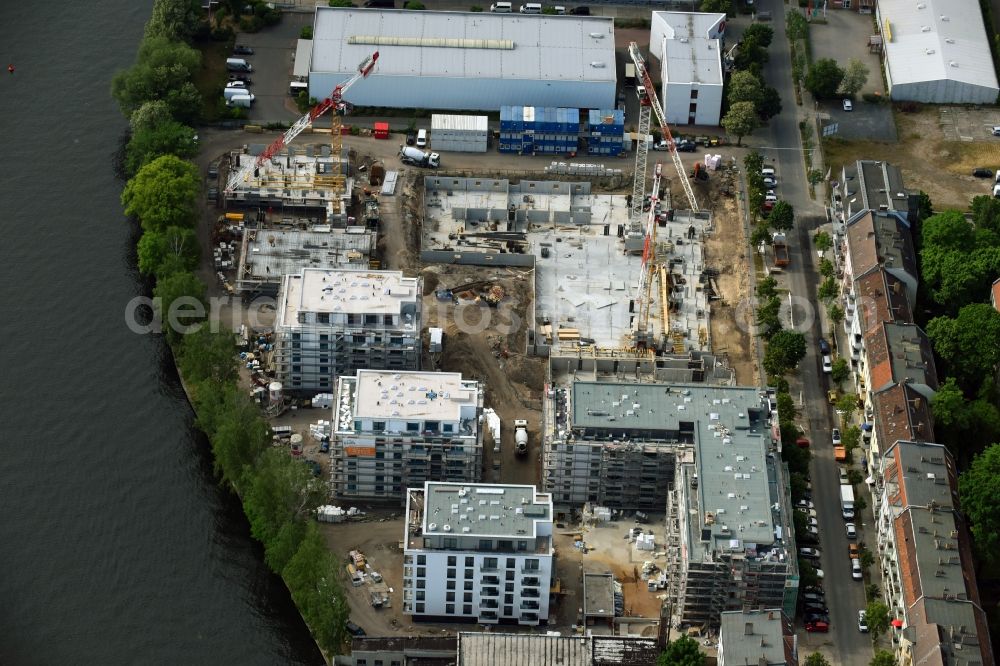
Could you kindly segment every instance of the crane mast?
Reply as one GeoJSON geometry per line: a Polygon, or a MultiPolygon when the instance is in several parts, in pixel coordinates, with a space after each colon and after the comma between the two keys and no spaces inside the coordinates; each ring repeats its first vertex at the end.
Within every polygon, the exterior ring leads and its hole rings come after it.
{"type": "Polygon", "coordinates": [[[264,149],[256,159],[230,174],[225,190],[226,193],[231,193],[246,183],[255,170],[293,141],[301,132],[311,125],[319,117],[332,108],[337,109],[342,103],[342,97],[352,85],[363,78],[367,78],[374,69],[380,53],[376,51],[362,62],[353,76],[335,87],[330,96],[321,101],[306,114],[294,123],[285,133],[264,149]]]}

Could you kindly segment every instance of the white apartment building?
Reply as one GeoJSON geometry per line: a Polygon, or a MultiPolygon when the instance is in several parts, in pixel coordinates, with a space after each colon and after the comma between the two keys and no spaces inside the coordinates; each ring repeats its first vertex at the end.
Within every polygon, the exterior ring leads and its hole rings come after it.
{"type": "Polygon", "coordinates": [[[420,278],[408,278],[398,271],[350,270],[329,270],[305,268],[299,273],[284,276],[279,293],[275,325],[275,349],[272,363],[278,380],[292,393],[331,392],[336,377],[360,369],[419,370],[422,297],[420,278]]]}
{"type": "Polygon", "coordinates": [[[344,376],[339,379],[333,411],[332,481],[335,494],[342,497],[403,498],[405,489],[419,485],[428,480],[464,482],[475,482],[481,478],[483,433],[479,423],[483,408],[483,387],[478,381],[462,379],[461,373],[421,372],[396,372],[385,370],[358,370],[354,376],[344,376]]]}
{"type": "Polygon", "coordinates": [[[551,496],[526,485],[469,484],[426,481],[422,488],[410,488],[407,493],[404,541],[404,568],[403,593],[404,613],[418,619],[470,620],[483,624],[496,624],[503,621],[532,626],[547,622],[549,609],[549,591],[553,569],[553,510],[551,496]]]}
{"type": "Polygon", "coordinates": [[[667,122],[673,125],[719,125],[723,96],[724,82],[723,53],[727,14],[717,13],[659,11],[651,13],[650,54],[661,62],[662,101],[667,122]]]}

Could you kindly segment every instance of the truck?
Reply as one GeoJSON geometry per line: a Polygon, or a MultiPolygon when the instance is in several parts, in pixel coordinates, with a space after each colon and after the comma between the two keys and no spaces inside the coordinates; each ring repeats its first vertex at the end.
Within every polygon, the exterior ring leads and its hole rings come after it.
{"type": "Polygon", "coordinates": [[[772,244],[774,255],[774,264],[777,268],[786,266],[790,263],[788,247],[785,233],[775,232],[772,238],[772,244]]]}
{"type": "Polygon", "coordinates": [[[635,65],[631,63],[626,63],[625,68],[625,85],[628,86],[635,85],[636,72],[635,65]]]}
{"type": "Polygon", "coordinates": [[[518,419],[514,421],[515,433],[515,453],[518,455],[526,455],[528,446],[527,420],[518,419]]]}
{"type": "Polygon", "coordinates": [[[845,519],[849,520],[854,518],[854,503],[855,501],[853,487],[849,484],[842,484],[840,487],[841,500],[842,506],[842,514],[845,519]]]}
{"type": "Polygon", "coordinates": [[[836,462],[846,462],[846,448],[842,446],[835,446],[834,449],[836,462]]]}
{"type": "Polygon", "coordinates": [[[421,167],[432,168],[436,168],[440,166],[439,157],[437,153],[423,151],[413,147],[400,145],[399,157],[404,164],[421,167]]]}

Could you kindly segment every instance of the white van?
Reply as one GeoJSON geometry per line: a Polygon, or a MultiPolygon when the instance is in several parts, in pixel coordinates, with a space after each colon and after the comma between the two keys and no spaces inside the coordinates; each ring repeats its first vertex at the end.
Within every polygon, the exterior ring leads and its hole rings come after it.
{"type": "Polygon", "coordinates": [[[566,13],[566,8],[563,6],[554,6],[553,9],[556,15],[565,15],[566,13]]]}
{"type": "Polygon", "coordinates": [[[761,169],[761,175],[765,178],[769,177],[773,179],[775,176],[775,170],[770,167],[765,167],[761,169]]]}
{"type": "Polygon", "coordinates": [[[226,62],[227,68],[230,71],[236,71],[249,72],[253,71],[251,65],[244,58],[228,58],[226,62]]]}
{"type": "Polygon", "coordinates": [[[240,94],[242,95],[237,95],[227,100],[226,105],[230,107],[239,107],[250,108],[255,100],[255,96],[252,94],[240,94]]]}
{"type": "Polygon", "coordinates": [[[420,129],[417,133],[415,144],[418,147],[426,147],[427,143],[427,129],[420,129]]]}
{"type": "Polygon", "coordinates": [[[523,14],[541,14],[542,8],[541,4],[537,3],[525,3],[520,6],[519,12],[523,14]]]}
{"type": "Polygon", "coordinates": [[[250,94],[250,90],[244,87],[228,87],[224,89],[224,96],[227,102],[236,96],[245,95],[243,96],[250,94]]]}
{"type": "Polygon", "coordinates": [[[305,82],[294,81],[289,83],[289,95],[296,97],[303,91],[308,92],[309,84],[305,82]]]}
{"type": "Polygon", "coordinates": [[[496,2],[490,6],[490,11],[494,13],[512,13],[512,6],[511,2],[496,2]]]}

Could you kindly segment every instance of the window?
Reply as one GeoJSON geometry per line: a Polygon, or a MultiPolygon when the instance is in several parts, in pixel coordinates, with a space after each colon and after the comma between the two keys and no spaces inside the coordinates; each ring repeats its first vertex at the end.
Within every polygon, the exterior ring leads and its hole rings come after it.
{"type": "Polygon", "coordinates": [[[417,564],[420,565],[425,565],[426,563],[426,555],[417,555],[417,564]]]}
{"type": "Polygon", "coordinates": [[[513,594],[505,594],[504,603],[508,604],[512,604],[514,600],[513,598],[513,594]]]}
{"type": "Polygon", "coordinates": [[[456,578],[456,569],[452,568],[448,568],[447,571],[447,577],[448,579],[452,579],[456,578]]]}
{"type": "MultiPolygon", "coordinates": [[[[488,539],[480,539],[479,544],[479,550],[492,550],[492,541],[488,539]]],[[[493,560],[495,563],[495,558],[488,558],[493,560]]]]}
{"type": "MultiPolygon", "coordinates": [[[[509,540],[500,540],[498,543],[498,549],[501,550],[508,551],[513,550],[513,542],[509,540]]],[[[510,560],[508,560],[508,566],[512,566],[509,564],[510,560]]]]}
{"type": "Polygon", "coordinates": [[[329,313],[317,313],[317,322],[321,324],[330,324],[330,317],[329,313]]]}
{"type": "Polygon", "coordinates": [[[450,604],[446,604],[446,614],[454,614],[455,612],[455,604],[451,603],[450,604]]]}
{"type": "Polygon", "coordinates": [[[464,602],[472,602],[473,598],[473,594],[470,592],[465,592],[464,595],[464,602]]]}
{"type": "Polygon", "coordinates": [[[446,601],[450,602],[454,602],[455,600],[455,592],[447,592],[446,595],[446,601]]]}
{"type": "Polygon", "coordinates": [[[515,572],[512,570],[510,570],[506,572],[506,580],[510,581],[514,580],[515,576],[515,572]]]}
{"type": "Polygon", "coordinates": [[[525,541],[518,541],[518,545],[517,548],[519,551],[523,551],[527,549],[527,542],[525,541]]]}
{"type": "Polygon", "coordinates": [[[509,616],[513,615],[513,607],[511,606],[504,606],[504,615],[509,616]]]}
{"type": "Polygon", "coordinates": [[[440,423],[437,421],[425,421],[424,427],[425,431],[436,433],[440,430],[439,429],[440,423]]]}
{"type": "Polygon", "coordinates": [[[473,581],[467,579],[464,583],[464,589],[468,591],[474,589],[473,586],[473,581]]]}
{"type": "Polygon", "coordinates": [[[463,614],[467,615],[471,615],[472,613],[472,605],[470,604],[465,604],[463,607],[463,614]]]}
{"type": "Polygon", "coordinates": [[[506,561],[506,568],[511,569],[515,567],[516,565],[516,559],[514,558],[507,558],[506,561]]]}
{"type": "Polygon", "coordinates": [[[535,571],[539,570],[539,559],[527,559],[524,566],[525,570],[535,571]]]}
{"type": "Polygon", "coordinates": [[[426,587],[426,580],[422,578],[418,578],[417,583],[417,588],[420,589],[425,589],[426,587]]]}
{"type": "MultiPolygon", "coordinates": [[[[457,537],[445,537],[443,540],[443,547],[452,549],[457,548],[457,537]]],[[[452,556],[449,560],[449,567],[454,564],[450,561],[454,559],[452,556]]]]}
{"type": "Polygon", "coordinates": [[[455,556],[448,556],[447,561],[447,566],[452,567],[456,566],[457,561],[457,557],[455,556]]]}
{"type": "Polygon", "coordinates": [[[419,432],[419,422],[407,422],[406,426],[407,432],[419,432]]]}
{"type": "Polygon", "coordinates": [[[424,601],[425,599],[425,591],[423,590],[418,590],[416,593],[416,600],[419,601],[424,601]]]}
{"type": "Polygon", "coordinates": [[[691,103],[689,107],[689,113],[693,114],[696,113],[697,109],[697,104],[695,103],[691,103]]]}
{"type": "Polygon", "coordinates": [[[453,424],[443,424],[442,427],[443,432],[448,433],[452,433],[453,431],[453,424]]]}
{"type": "Polygon", "coordinates": [[[378,315],[367,314],[363,316],[365,325],[375,325],[379,322],[377,321],[378,315]]]}
{"type": "MultiPolygon", "coordinates": [[[[465,556],[465,565],[466,567],[470,567],[474,566],[474,557],[469,556],[465,556]]],[[[467,576],[469,575],[468,573],[467,576]]]]}
{"type": "Polygon", "coordinates": [[[698,90],[692,90],[690,95],[690,99],[694,100],[698,99],[698,90]]]}
{"type": "Polygon", "coordinates": [[[454,590],[457,583],[453,580],[448,580],[446,585],[446,589],[450,590],[454,590]]]}
{"type": "Polygon", "coordinates": [[[483,569],[496,569],[498,564],[497,558],[484,558],[483,569]]]}
{"type": "Polygon", "coordinates": [[[386,421],[373,421],[372,427],[373,431],[380,432],[385,430],[386,426],[386,421]]]}
{"type": "Polygon", "coordinates": [[[425,604],[423,603],[417,603],[416,606],[416,612],[419,613],[424,613],[425,611],[425,604]]]}
{"type": "Polygon", "coordinates": [[[514,592],[514,583],[509,582],[505,584],[505,592],[514,592]]]}

